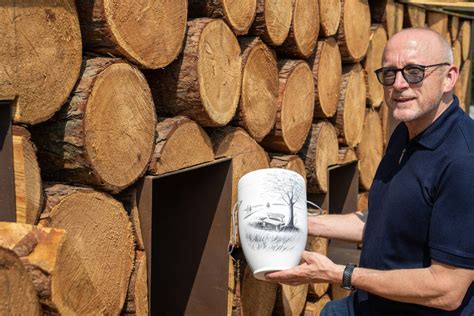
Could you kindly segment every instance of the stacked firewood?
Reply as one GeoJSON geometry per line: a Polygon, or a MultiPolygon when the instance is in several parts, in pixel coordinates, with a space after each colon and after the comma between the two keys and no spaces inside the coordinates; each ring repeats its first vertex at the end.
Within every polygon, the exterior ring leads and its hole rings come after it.
{"type": "MultiPolygon", "coordinates": [[[[17,223],[0,223],[0,274],[7,279],[0,292],[0,314],[148,314],[148,299],[146,255],[138,219],[135,183],[145,175],[160,175],[225,157],[233,157],[232,205],[236,199],[238,180],[249,171],[271,167],[291,169],[305,176],[310,194],[328,194],[328,166],[358,161],[362,207],[388,138],[395,125],[383,100],[383,91],[373,72],[380,67],[383,48],[389,37],[404,27],[427,25],[444,35],[452,44],[462,74],[455,91],[467,108],[470,100],[470,21],[393,1],[343,0],[339,1],[309,0],[192,0],[156,1],[152,3],[72,0],[23,1],[19,3],[0,0],[0,66],[0,98],[13,97],[13,136],[17,223]]],[[[230,260],[229,315],[318,315],[324,304],[345,294],[330,290],[328,284],[315,284],[293,287],[256,280],[242,258],[230,260]]],[[[321,238],[308,239],[307,250],[327,253],[328,241],[321,238]]]]}

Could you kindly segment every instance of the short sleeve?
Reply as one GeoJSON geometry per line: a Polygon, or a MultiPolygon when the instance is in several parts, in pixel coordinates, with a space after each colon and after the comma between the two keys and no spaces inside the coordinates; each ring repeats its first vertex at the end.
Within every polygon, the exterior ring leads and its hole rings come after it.
{"type": "Polygon", "coordinates": [[[467,154],[461,158],[451,162],[442,172],[437,193],[435,197],[430,225],[429,238],[429,245],[431,252],[431,258],[436,261],[462,268],[474,269],[474,154],[467,154]]]}

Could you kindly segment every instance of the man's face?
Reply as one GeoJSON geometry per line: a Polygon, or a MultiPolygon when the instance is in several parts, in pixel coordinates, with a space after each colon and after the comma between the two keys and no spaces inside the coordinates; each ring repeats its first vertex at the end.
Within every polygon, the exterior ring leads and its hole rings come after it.
{"type": "MultiPolygon", "coordinates": [[[[437,108],[444,93],[443,80],[447,67],[434,67],[430,68],[426,68],[424,80],[416,84],[410,84],[403,77],[401,72],[397,72],[394,84],[390,86],[384,86],[385,99],[387,103],[393,111],[393,115],[395,119],[405,122],[414,121],[422,117],[427,113],[437,108]]],[[[431,43],[421,39],[408,38],[405,36],[399,36],[390,41],[385,50],[383,61],[383,67],[392,67],[401,68],[410,64],[429,65],[446,62],[443,58],[440,50],[435,47],[430,46],[431,43]]]]}

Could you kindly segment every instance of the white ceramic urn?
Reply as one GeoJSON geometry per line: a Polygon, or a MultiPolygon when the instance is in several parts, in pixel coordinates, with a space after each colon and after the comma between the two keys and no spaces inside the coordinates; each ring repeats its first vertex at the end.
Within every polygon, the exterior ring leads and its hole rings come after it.
{"type": "Polygon", "coordinates": [[[238,181],[238,216],[240,243],[246,259],[256,279],[265,280],[265,273],[272,271],[284,270],[298,265],[305,247],[307,238],[307,221],[306,188],[304,178],[296,172],[284,169],[274,168],[268,168],[249,172],[238,181]]]}

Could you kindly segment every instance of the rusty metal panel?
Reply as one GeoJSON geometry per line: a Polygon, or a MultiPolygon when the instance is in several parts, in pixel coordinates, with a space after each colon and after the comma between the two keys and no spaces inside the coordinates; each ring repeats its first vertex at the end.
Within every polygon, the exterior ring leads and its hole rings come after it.
{"type": "Polygon", "coordinates": [[[143,179],[139,189],[138,205],[149,270],[149,281],[150,315],[226,315],[228,301],[229,256],[227,252],[230,233],[231,185],[232,179],[230,159],[223,159],[211,163],[205,164],[160,176],[148,176],[143,179]]]}
{"type": "Polygon", "coordinates": [[[16,222],[15,191],[13,163],[13,144],[11,126],[12,107],[11,106],[13,101],[8,101],[0,100],[0,221],[16,222]]]}

